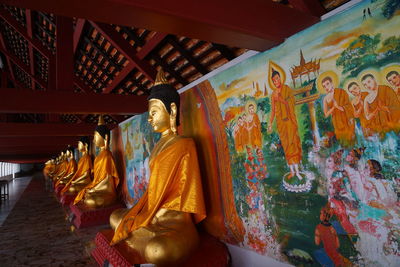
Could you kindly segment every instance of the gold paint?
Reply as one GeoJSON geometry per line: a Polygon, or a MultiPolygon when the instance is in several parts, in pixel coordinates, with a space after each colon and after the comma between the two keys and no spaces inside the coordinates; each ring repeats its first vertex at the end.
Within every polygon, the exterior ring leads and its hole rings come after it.
{"type": "Polygon", "coordinates": [[[136,205],[130,209],[121,209],[114,211],[110,217],[110,225],[115,231],[111,244],[115,244],[123,240],[133,249],[140,253],[148,262],[161,266],[174,266],[187,257],[198,245],[199,237],[194,223],[198,223],[206,216],[200,175],[194,143],[192,139],[179,137],[172,129],[175,125],[177,110],[175,103],[171,103],[171,115],[167,111],[162,101],[152,98],[149,102],[149,122],[155,132],[161,133],[161,138],[154,148],[150,158],[150,179],[148,189],[136,205]]]}
{"type": "Polygon", "coordinates": [[[164,70],[160,69],[157,74],[156,77],[156,79],[153,86],[154,86],[162,84],[168,84],[168,82],[165,76],[164,70]]]}
{"type": "Polygon", "coordinates": [[[117,202],[117,197],[116,188],[119,182],[118,174],[112,154],[108,148],[108,135],[106,135],[104,139],[99,133],[95,132],[94,139],[95,145],[100,148],[101,151],[94,161],[94,177],[93,181],[82,189],[78,194],[74,201],[75,205],[81,201],[87,206],[91,208],[99,208],[109,206],[117,202]]]}
{"type": "Polygon", "coordinates": [[[69,181],[62,190],[61,195],[67,192],[72,194],[76,194],[80,191],[90,183],[91,183],[91,174],[93,169],[91,157],[88,153],[88,144],[83,144],[80,140],[78,143],[78,150],[83,154],[79,161],[77,170],[75,174],[69,181]]]}

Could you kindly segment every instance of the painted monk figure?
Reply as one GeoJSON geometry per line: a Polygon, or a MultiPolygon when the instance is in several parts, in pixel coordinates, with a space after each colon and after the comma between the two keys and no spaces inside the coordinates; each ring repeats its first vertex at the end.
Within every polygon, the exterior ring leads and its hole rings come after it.
{"type": "Polygon", "coordinates": [[[365,99],[364,108],[366,117],[370,122],[370,128],[376,133],[380,134],[381,136],[390,131],[396,131],[400,130],[400,101],[393,89],[385,85],[378,85],[375,77],[371,74],[365,74],[361,80],[364,87],[369,91],[369,95],[365,99]]]}
{"type": "Polygon", "coordinates": [[[120,209],[113,212],[110,217],[110,225],[115,231],[111,244],[115,244],[124,240],[133,249],[137,251],[148,263],[152,263],[158,266],[179,266],[179,263],[191,254],[198,244],[199,238],[195,225],[206,217],[200,173],[194,141],[190,138],[181,137],[177,135],[177,125],[179,125],[179,108],[180,102],[179,95],[174,87],[168,84],[161,70],[157,76],[155,84],[152,88],[149,97],[149,116],[148,120],[155,132],[161,133],[161,137],[151,153],[149,164],[150,170],[150,176],[147,190],[135,206],[130,209],[120,209]]]}
{"type": "Polygon", "coordinates": [[[302,150],[301,143],[298,132],[298,125],[295,113],[295,100],[290,87],[285,84],[279,72],[272,68],[269,75],[270,85],[274,90],[271,96],[272,104],[271,114],[269,122],[268,131],[270,134],[272,131],[272,125],[275,118],[276,118],[277,128],[280,139],[284,152],[287,163],[289,165],[290,171],[289,179],[296,175],[301,181],[302,177],[300,174],[299,165],[302,158],[302,150]]]}
{"type": "Polygon", "coordinates": [[[247,105],[246,127],[248,132],[248,140],[247,144],[251,145],[252,148],[261,148],[262,146],[261,124],[258,116],[256,112],[256,107],[255,103],[251,102],[247,105]]]}
{"type": "Polygon", "coordinates": [[[235,144],[235,148],[237,152],[242,152],[244,149],[245,144],[246,146],[248,133],[243,131],[247,131],[246,130],[244,122],[243,117],[242,115],[238,116],[237,121],[234,127],[233,132],[234,140],[235,144]]]}
{"type": "Polygon", "coordinates": [[[400,74],[396,71],[390,71],[386,76],[387,81],[393,86],[393,89],[400,100],[400,74]]]}
{"type": "Polygon", "coordinates": [[[347,89],[354,97],[351,102],[353,106],[354,110],[354,117],[359,119],[361,128],[365,137],[367,137],[371,135],[371,130],[369,126],[369,121],[365,116],[364,105],[365,99],[368,94],[368,92],[361,92],[361,88],[357,82],[352,82],[348,85],[347,89]]]}
{"type": "Polygon", "coordinates": [[[353,107],[351,103],[348,95],[345,90],[335,87],[332,77],[326,76],[321,82],[322,87],[326,90],[327,94],[324,98],[323,103],[323,108],[325,117],[332,116],[332,121],[334,128],[334,132],[337,140],[343,145],[348,146],[354,144],[355,138],[354,111],[353,107]]]}

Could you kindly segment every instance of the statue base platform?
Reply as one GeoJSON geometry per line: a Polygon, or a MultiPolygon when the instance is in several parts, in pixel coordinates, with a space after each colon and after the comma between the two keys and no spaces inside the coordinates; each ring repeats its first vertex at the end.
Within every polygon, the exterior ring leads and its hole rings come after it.
{"type": "Polygon", "coordinates": [[[119,203],[113,205],[108,207],[95,209],[87,207],[79,202],[77,205],[73,205],[73,203],[70,204],[70,209],[74,216],[73,224],[74,224],[76,228],[81,228],[107,224],[109,223],[109,218],[112,212],[117,209],[121,208],[125,208],[125,206],[119,203]]]}
{"type": "Polygon", "coordinates": [[[65,193],[63,194],[62,194],[60,198],[60,202],[63,206],[67,206],[71,204],[74,200],[77,195],[78,194],[65,193]]]}
{"type": "MultiPolygon", "coordinates": [[[[119,266],[126,267],[146,263],[145,259],[143,259],[139,253],[129,247],[125,242],[121,242],[113,246],[109,245],[114,233],[113,229],[106,229],[97,233],[95,240],[96,248],[91,252],[92,256],[100,266],[104,266],[105,260],[113,266],[119,266]]],[[[231,262],[229,252],[225,244],[224,244],[214,237],[206,233],[200,233],[200,244],[196,251],[194,251],[192,255],[181,264],[178,266],[185,267],[200,267],[204,266],[223,267],[230,266],[231,262]]]]}

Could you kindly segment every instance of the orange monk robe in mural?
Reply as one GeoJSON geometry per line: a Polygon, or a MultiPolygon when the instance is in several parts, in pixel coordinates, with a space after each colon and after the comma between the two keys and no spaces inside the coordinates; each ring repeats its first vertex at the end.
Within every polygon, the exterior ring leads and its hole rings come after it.
{"type": "Polygon", "coordinates": [[[364,105],[365,99],[368,95],[368,92],[361,92],[361,88],[359,87],[358,83],[354,82],[352,82],[346,87],[348,87],[348,91],[354,96],[353,100],[351,102],[353,106],[354,110],[354,117],[359,119],[361,128],[365,137],[370,136],[372,132],[370,126],[369,127],[370,121],[366,118],[365,114],[364,105]]]}
{"type": "Polygon", "coordinates": [[[397,131],[400,129],[400,102],[395,93],[390,87],[383,85],[379,85],[376,93],[374,92],[368,95],[364,104],[367,115],[367,119],[370,121],[369,125],[374,132],[382,134],[392,130],[397,131]]]}
{"type": "Polygon", "coordinates": [[[323,102],[323,106],[325,118],[331,115],[332,119],[332,123],[334,127],[334,131],[336,139],[341,143],[345,145],[352,145],[355,140],[354,108],[351,103],[348,95],[346,91],[340,88],[335,88],[335,86],[332,77],[328,76],[323,78],[321,82],[323,88],[326,90],[327,94],[324,98],[323,102]]]}
{"type": "Polygon", "coordinates": [[[247,128],[248,134],[248,138],[247,143],[243,143],[251,145],[251,147],[256,148],[254,147],[260,148],[262,147],[262,143],[261,124],[259,118],[256,112],[256,107],[255,103],[249,103],[247,106],[246,126],[247,128]]]}
{"type": "Polygon", "coordinates": [[[239,116],[233,130],[233,135],[235,144],[235,148],[237,152],[241,152],[245,149],[244,148],[248,141],[248,134],[247,130],[245,126],[245,123],[243,119],[244,116],[239,116]]]}
{"type": "Polygon", "coordinates": [[[66,192],[67,192],[73,181],[74,181],[83,175],[87,172],[92,170],[92,162],[91,158],[89,154],[86,154],[80,158],[77,169],[75,173],[68,182],[65,186],[61,191],[62,194],[66,192]]]}
{"type": "MultiPolygon", "coordinates": [[[[272,94],[272,109],[270,122],[269,127],[269,131],[272,131],[272,124],[275,116],[276,118],[277,128],[279,136],[284,152],[286,160],[289,166],[295,164],[299,164],[302,158],[302,152],[301,143],[298,132],[298,126],[297,119],[295,113],[295,99],[291,91],[291,88],[285,84],[281,85],[279,84],[272,94]]],[[[280,77],[277,74],[276,77],[280,77]]]]}

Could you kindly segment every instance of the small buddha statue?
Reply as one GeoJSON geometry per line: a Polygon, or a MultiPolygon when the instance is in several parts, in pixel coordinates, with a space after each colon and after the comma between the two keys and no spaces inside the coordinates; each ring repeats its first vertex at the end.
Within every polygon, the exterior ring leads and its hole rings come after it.
{"type": "Polygon", "coordinates": [[[89,137],[85,136],[80,139],[78,143],[78,149],[82,154],[82,155],[78,163],[77,171],[75,173],[61,191],[61,195],[67,192],[71,194],[76,194],[80,191],[91,182],[91,178],[93,166],[90,154],[88,153],[89,149],[90,141],[89,137]]]}
{"type": "Polygon", "coordinates": [[[135,250],[148,262],[161,266],[174,266],[185,259],[198,246],[199,238],[195,225],[206,217],[201,180],[194,140],[190,138],[184,138],[177,135],[177,125],[179,125],[179,109],[180,99],[176,89],[167,83],[162,71],[160,71],[149,97],[149,116],[148,120],[155,132],[161,133],[161,137],[151,153],[149,164],[150,170],[150,176],[148,188],[136,205],[130,209],[120,209],[113,212],[110,217],[110,224],[114,231],[114,235],[111,242],[111,246],[122,241],[135,250]]]}
{"type": "Polygon", "coordinates": [[[60,185],[65,186],[66,182],[67,184],[68,182],[75,173],[77,168],[77,164],[75,159],[74,156],[73,149],[72,147],[68,147],[66,151],[65,156],[67,160],[67,166],[64,175],[60,176],[56,184],[56,187],[60,185]]]}
{"type": "Polygon", "coordinates": [[[59,162],[57,166],[56,171],[52,178],[54,182],[57,182],[59,178],[63,176],[66,172],[67,170],[67,166],[68,162],[66,158],[66,151],[61,151],[58,162],[59,162]]]}
{"type": "Polygon", "coordinates": [[[75,205],[83,200],[84,205],[91,208],[100,208],[110,206],[116,203],[117,197],[116,188],[119,182],[119,179],[113,156],[109,148],[109,142],[110,132],[100,115],[98,125],[96,128],[94,136],[94,142],[96,146],[100,148],[100,152],[94,162],[94,176],[93,181],[82,189],[78,194],[74,201],[74,205],[75,205]]]}

